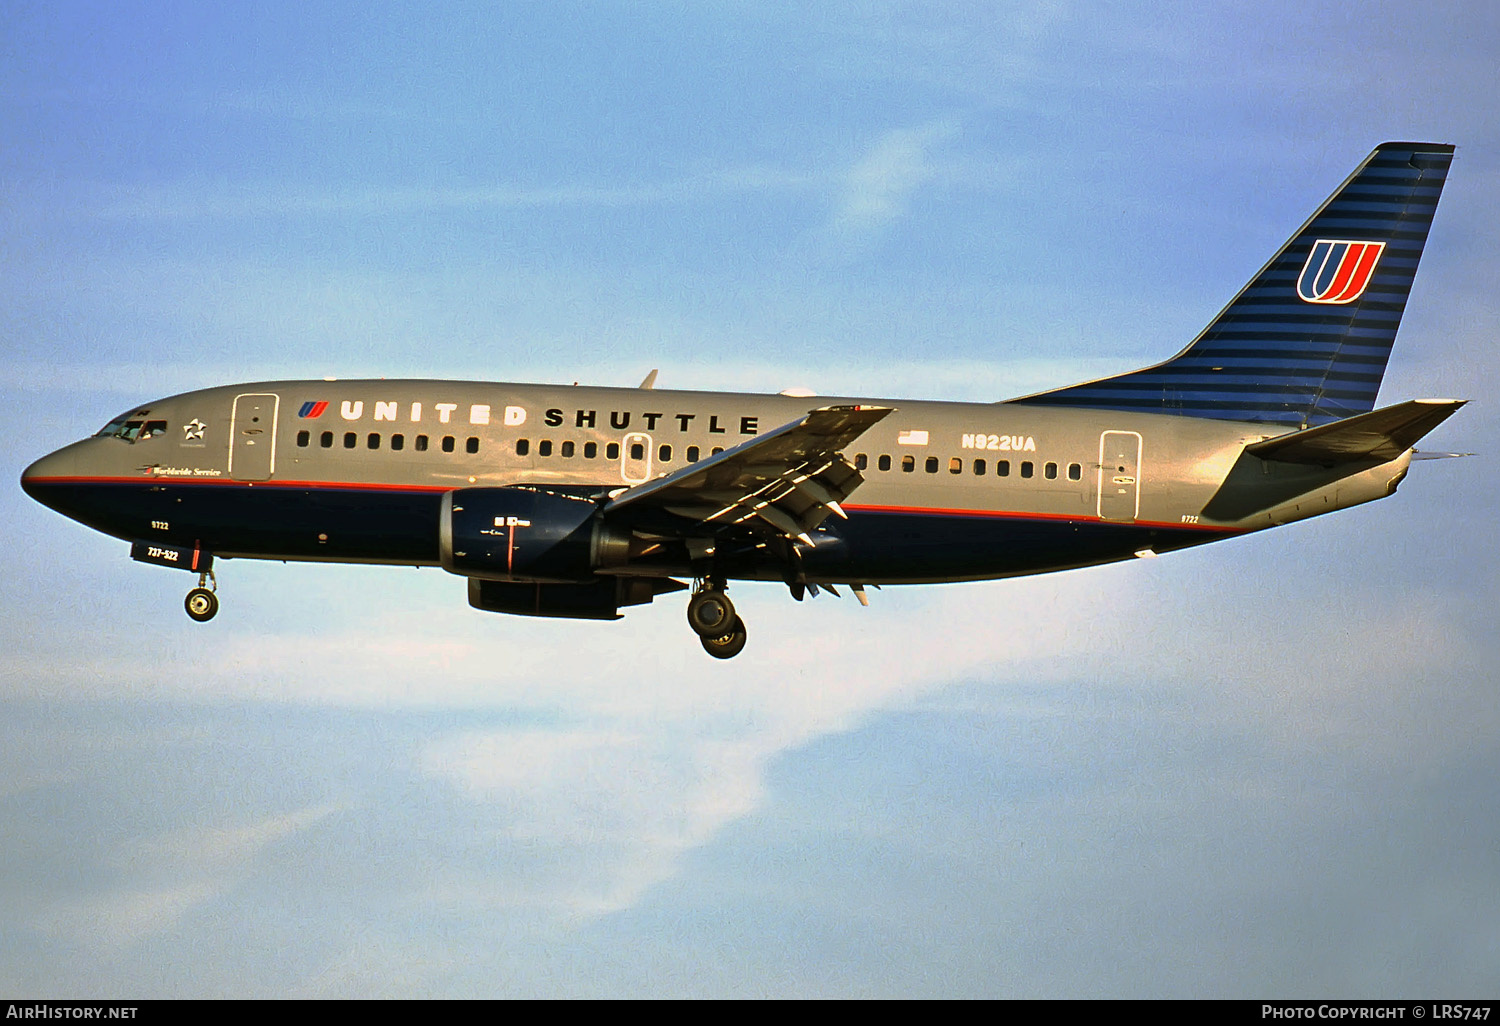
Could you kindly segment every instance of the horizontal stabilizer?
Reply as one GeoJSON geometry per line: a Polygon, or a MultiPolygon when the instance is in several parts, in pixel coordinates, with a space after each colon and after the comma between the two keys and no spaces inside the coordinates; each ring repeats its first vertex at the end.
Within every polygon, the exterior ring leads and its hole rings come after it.
{"type": "Polygon", "coordinates": [[[1418,451],[1413,451],[1412,461],[1434,460],[1462,458],[1470,457],[1478,454],[1471,452],[1462,453],[1418,451]]]}
{"type": "Polygon", "coordinates": [[[1247,446],[1245,451],[1262,459],[1293,463],[1329,465],[1375,459],[1384,461],[1396,459],[1465,404],[1464,400],[1442,399],[1413,400],[1309,429],[1273,437],[1247,446]]]}

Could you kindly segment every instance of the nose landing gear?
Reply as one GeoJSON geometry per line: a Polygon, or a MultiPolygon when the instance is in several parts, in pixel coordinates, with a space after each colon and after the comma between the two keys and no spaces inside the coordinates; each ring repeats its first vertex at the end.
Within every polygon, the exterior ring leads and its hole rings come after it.
{"type": "Polygon", "coordinates": [[[219,602],[216,595],[216,578],[211,570],[200,574],[198,585],[187,594],[184,604],[188,616],[197,622],[206,622],[215,616],[219,608],[219,602]],[[214,590],[209,590],[204,584],[211,584],[214,590]]]}

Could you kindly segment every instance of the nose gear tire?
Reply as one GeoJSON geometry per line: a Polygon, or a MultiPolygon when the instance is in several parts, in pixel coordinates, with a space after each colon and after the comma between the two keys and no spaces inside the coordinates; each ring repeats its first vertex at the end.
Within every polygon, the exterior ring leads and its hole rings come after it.
{"type": "Polygon", "coordinates": [[[184,603],[187,614],[194,620],[200,622],[205,622],[212,619],[217,613],[219,606],[218,599],[214,593],[204,588],[195,588],[188,593],[184,603]]]}

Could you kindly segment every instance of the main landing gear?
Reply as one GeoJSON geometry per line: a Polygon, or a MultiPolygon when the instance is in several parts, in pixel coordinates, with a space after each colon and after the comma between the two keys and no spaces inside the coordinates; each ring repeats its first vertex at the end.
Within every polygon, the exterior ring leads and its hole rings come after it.
{"type": "Polygon", "coordinates": [[[216,595],[216,578],[211,570],[199,575],[198,586],[187,594],[184,604],[188,616],[197,622],[206,622],[215,616],[219,608],[219,601],[216,595]],[[204,584],[212,584],[213,591],[208,588],[204,584]]]}
{"type": "Polygon", "coordinates": [[[724,591],[726,586],[722,580],[711,579],[693,593],[688,603],[687,618],[690,626],[698,635],[705,651],[716,658],[729,659],[740,653],[747,642],[747,630],[724,591]]]}

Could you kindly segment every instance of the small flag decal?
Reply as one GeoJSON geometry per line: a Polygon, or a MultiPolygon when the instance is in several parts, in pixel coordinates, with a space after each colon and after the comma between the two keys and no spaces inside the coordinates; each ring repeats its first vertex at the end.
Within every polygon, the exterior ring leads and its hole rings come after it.
{"type": "Polygon", "coordinates": [[[299,411],[299,418],[314,419],[320,417],[324,412],[329,404],[325,401],[309,401],[303,403],[299,411]]]}
{"type": "Polygon", "coordinates": [[[898,433],[898,445],[925,446],[929,444],[929,433],[925,430],[903,430],[898,433]]]}

